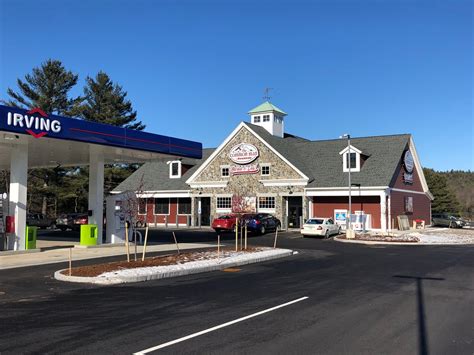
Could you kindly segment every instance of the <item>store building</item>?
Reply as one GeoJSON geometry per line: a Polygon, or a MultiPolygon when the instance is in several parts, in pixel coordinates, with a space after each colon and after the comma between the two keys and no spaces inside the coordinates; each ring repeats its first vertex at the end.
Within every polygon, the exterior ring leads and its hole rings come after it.
{"type": "Polygon", "coordinates": [[[422,219],[430,223],[432,196],[428,189],[412,136],[408,134],[352,138],[349,147],[347,139],[312,141],[286,133],[284,127],[286,113],[268,101],[249,111],[250,123],[242,122],[224,140],[220,146],[214,149],[204,149],[202,159],[183,159],[171,161],[148,162],[117,187],[113,192],[137,191],[140,198],[139,218],[153,226],[173,225],[184,226],[208,226],[215,217],[221,214],[244,210],[251,212],[270,212],[281,220],[283,228],[298,228],[304,220],[313,216],[334,218],[337,223],[344,224],[349,198],[348,174],[350,169],[351,179],[352,213],[366,215],[366,228],[384,230],[397,227],[397,216],[406,215],[409,220],[422,219]]]}

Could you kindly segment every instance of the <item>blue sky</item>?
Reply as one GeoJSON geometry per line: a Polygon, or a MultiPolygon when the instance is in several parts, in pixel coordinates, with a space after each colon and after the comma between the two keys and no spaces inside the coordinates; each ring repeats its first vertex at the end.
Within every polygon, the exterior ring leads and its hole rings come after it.
{"type": "Polygon", "coordinates": [[[216,147],[243,120],[248,120],[247,111],[262,102],[264,87],[272,87],[272,102],[287,112],[286,131],[309,139],[333,139],[346,132],[354,136],[412,133],[423,165],[440,170],[459,169],[474,169],[472,26],[473,10],[471,1],[346,0],[308,1],[209,1],[205,0],[173,1],[82,1],[0,0],[0,97],[5,99],[7,87],[16,88],[16,78],[23,76],[49,58],[60,59],[68,69],[80,75],[80,82],[71,94],[80,95],[85,77],[104,70],[127,91],[141,120],[147,124],[147,131],[200,141],[207,147],[216,147]]]}

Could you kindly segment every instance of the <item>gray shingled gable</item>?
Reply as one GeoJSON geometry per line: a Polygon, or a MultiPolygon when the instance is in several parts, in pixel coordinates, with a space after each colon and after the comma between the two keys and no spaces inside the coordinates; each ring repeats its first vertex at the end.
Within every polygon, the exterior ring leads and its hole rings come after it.
{"type": "MultiPolygon", "coordinates": [[[[359,172],[351,172],[351,182],[355,184],[359,184],[363,187],[370,186],[389,186],[394,175],[399,165],[404,151],[409,143],[410,135],[406,134],[397,135],[355,138],[351,138],[351,145],[359,150],[367,157],[359,172]]],[[[343,159],[339,152],[343,150],[347,145],[347,140],[337,139],[338,140],[320,141],[316,141],[305,143],[296,143],[295,148],[301,159],[305,160],[311,175],[315,179],[306,187],[346,187],[348,184],[348,173],[343,172],[343,159]]]]}
{"type": "MultiPolygon", "coordinates": [[[[346,187],[348,183],[348,173],[343,173],[343,163],[342,156],[338,154],[347,146],[347,140],[343,139],[312,141],[286,134],[284,138],[277,137],[272,135],[262,127],[248,123],[244,123],[300,170],[310,179],[307,187],[346,187]]],[[[410,134],[393,135],[351,138],[351,145],[360,150],[367,158],[360,171],[351,173],[351,182],[363,186],[389,186],[400,162],[401,157],[409,142],[410,134]]]]}
{"type": "Polygon", "coordinates": [[[203,151],[203,155],[202,159],[183,159],[181,164],[188,165],[194,165],[178,179],[169,179],[169,165],[164,161],[149,162],[144,164],[136,171],[116,187],[113,192],[133,191],[137,190],[143,181],[142,191],[149,191],[188,190],[191,188],[185,182],[213,152],[216,148],[205,148],[203,151]]]}
{"type": "MultiPolygon", "coordinates": [[[[308,188],[341,187],[346,187],[348,174],[343,172],[342,157],[339,153],[347,146],[347,141],[343,139],[312,141],[299,137],[287,134],[282,138],[271,135],[262,127],[244,122],[247,127],[253,131],[309,178],[308,188]]],[[[399,165],[404,151],[409,143],[410,137],[409,133],[399,135],[376,136],[351,139],[351,145],[362,151],[362,155],[367,157],[359,172],[352,172],[351,177],[352,183],[364,186],[390,186],[391,181],[399,165]]],[[[145,164],[116,188],[114,192],[138,189],[143,174],[143,191],[189,190],[190,188],[186,181],[207,159],[214,152],[216,148],[205,148],[202,160],[192,159],[183,159],[183,164],[195,165],[179,179],[169,179],[169,168],[166,162],[151,162],[145,164]]]]}

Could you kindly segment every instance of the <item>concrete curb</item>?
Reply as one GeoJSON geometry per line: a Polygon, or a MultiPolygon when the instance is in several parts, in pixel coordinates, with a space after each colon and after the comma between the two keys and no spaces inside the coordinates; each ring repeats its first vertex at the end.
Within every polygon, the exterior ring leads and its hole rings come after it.
{"type": "Polygon", "coordinates": [[[412,242],[392,242],[376,241],[354,240],[340,239],[334,236],[334,240],[338,242],[347,243],[359,244],[372,245],[391,245],[414,246],[444,246],[448,245],[453,246],[460,245],[458,246],[467,245],[473,245],[473,243],[434,243],[412,242]]]}
{"type": "MultiPolygon", "coordinates": [[[[161,279],[188,275],[221,270],[227,268],[268,261],[289,256],[294,254],[293,250],[285,249],[277,249],[273,251],[272,255],[260,256],[258,254],[263,252],[258,252],[254,254],[254,258],[241,261],[223,261],[222,263],[214,265],[208,265],[200,267],[195,267],[168,272],[157,272],[149,275],[131,276],[118,276],[107,278],[70,276],[62,274],[62,271],[67,271],[68,269],[59,270],[55,272],[54,277],[56,279],[62,281],[108,285],[126,283],[138,282],[161,279]]],[[[185,267],[186,263],[181,266],[185,267]]]]}

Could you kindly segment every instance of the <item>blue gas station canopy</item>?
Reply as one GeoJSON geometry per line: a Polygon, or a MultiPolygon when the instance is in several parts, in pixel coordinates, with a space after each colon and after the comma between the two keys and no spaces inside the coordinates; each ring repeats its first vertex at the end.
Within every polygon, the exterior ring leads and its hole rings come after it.
{"type": "Polygon", "coordinates": [[[81,165],[89,163],[89,144],[102,146],[105,159],[107,163],[120,162],[139,162],[173,157],[202,158],[202,144],[197,142],[104,124],[78,119],[48,114],[39,109],[28,110],[0,105],[0,168],[7,168],[10,163],[8,147],[14,144],[28,144],[29,156],[29,166],[81,165]]]}

